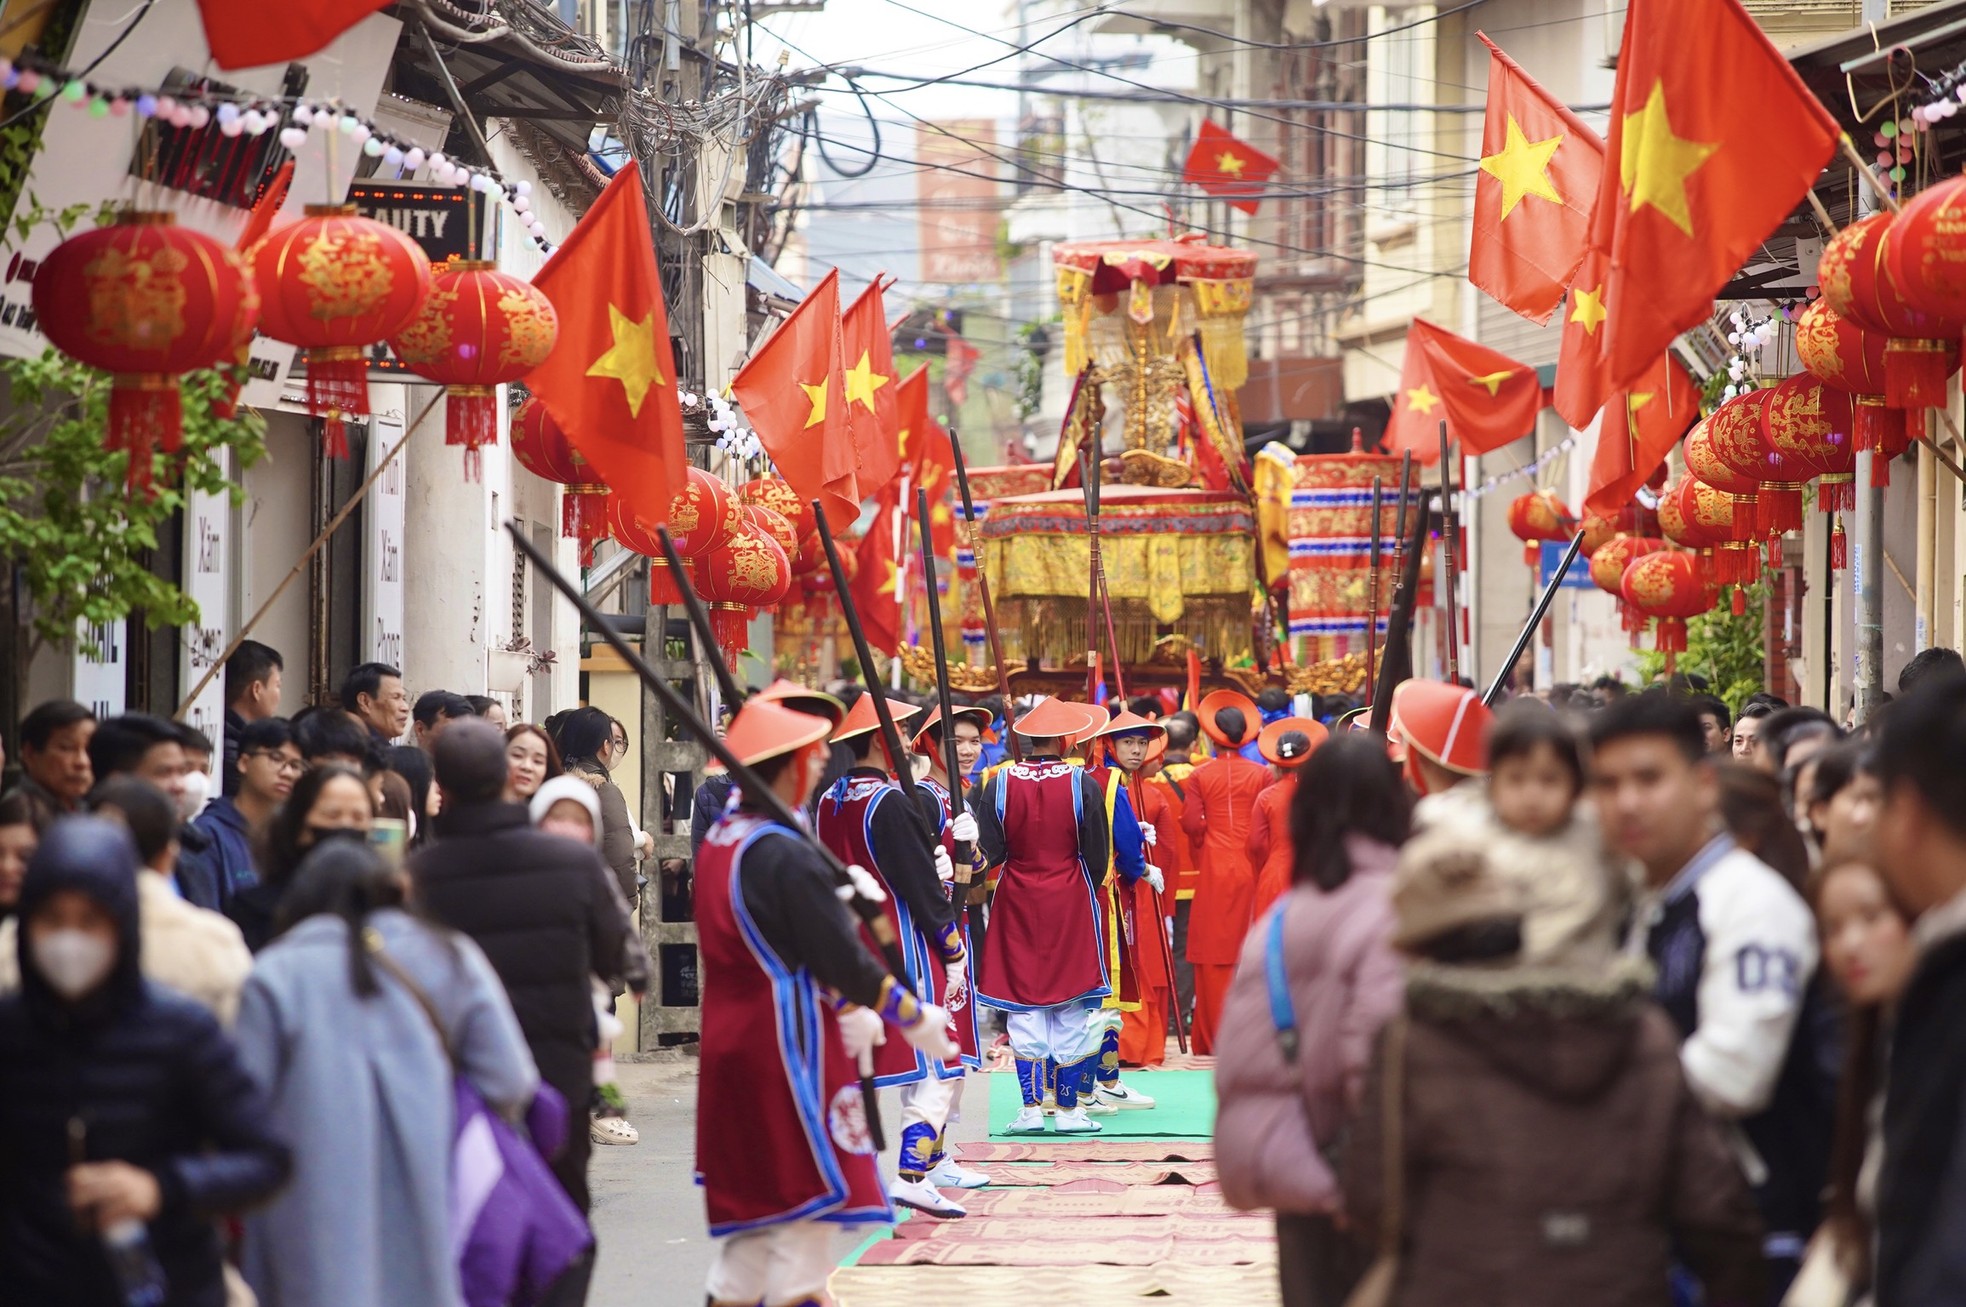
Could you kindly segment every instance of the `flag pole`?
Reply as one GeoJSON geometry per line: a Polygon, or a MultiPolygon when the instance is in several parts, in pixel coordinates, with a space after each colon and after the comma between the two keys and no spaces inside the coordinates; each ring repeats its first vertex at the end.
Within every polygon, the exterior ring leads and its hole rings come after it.
{"type": "Polygon", "coordinates": [[[1383,478],[1375,475],[1372,483],[1368,583],[1368,617],[1366,637],[1366,696],[1369,704],[1376,687],[1378,602],[1381,577],[1381,511],[1383,478]]]}
{"type": "Polygon", "coordinates": [[[1579,554],[1585,533],[1580,530],[1573,539],[1564,554],[1558,568],[1542,592],[1526,624],[1517,638],[1505,660],[1482,697],[1483,706],[1492,706],[1532,637],[1536,628],[1546,616],[1556,593],[1579,554]]]}
{"type": "MultiPolygon", "coordinates": [[[[810,832],[788,804],[730,749],[724,738],[711,728],[673,686],[663,679],[590,602],[579,587],[561,575],[514,519],[506,524],[515,546],[547,582],[574,605],[587,629],[596,632],[662,702],[666,711],[720,760],[746,796],[795,839],[803,841],[829,871],[836,886],[852,892],[845,901],[877,943],[885,967],[896,984],[912,993],[892,919],[883,904],[859,895],[847,867],[810,832]]],[[[858,1077],[869,1133],[877,1152],[886,1148],[869,1062],[863,1060],[858,1077]]]]}
{"type": "MultiPolygon", "coordinates": [[[[939,600],[933,580],[934,563],[933,534],[926,489],[917,486],[916,493],[921,559],[935,668],[943,761],[949,781],[951,819],[967,810],[962,790],[963,778],[958,763],[953,732],[954,708],[948,672],[945,639],[939,600]]],[[[964,902],[959,902],[958,907],[966,906],[967,891],[973,876],[973,848],[966,842],[958,842],[952,859],[957,883],[962,887],[964,902]]]]}
{"type": "Polygon", "coordinates": [[[1022,744],[1014,729],[1015,710],[1007,677],[1007,667],[1002,652],[994,608],[986,571],[978,544],[978,531],[962,446],[958,432],[952,427],[949,432],[954,470],[963,507],[965,527],[973,557],[977,559],[976,576],[978,590],[984,611],[987,639],[997,674],[1009,753],[1014,760],[1022,762],[1022,744]]]}
{"type": "Polygon", "coordinates": [[[721,649],[716,640],[708,615],[668,531],[667,525],[657,528],[658,541],[682,599],[685,610],[696,637],[702,643],[706,660],[712,668],[729,711],[735,712],[745,697],[732,672],[725,663],[721,649]]]}
{"type": "Polygon", "coordinates": [[[1412,659],[1412,626],[1419,587],[1418,582],[1425,551],[1428,517],[1423,502],[1414,514],[1411,529],[1412,538],[1404,552],[1388,620],[1388,633],[1378,669],[1378,682],[1373,696],[1369,721],[1372,730],[1384,733],[1388,726],[1392,693],[1397,684],[1411,676],[1412,659]]]}
{"type": "Polygon", "coordinates": [[[1456,567],[1456,525],[1452,505],[1452,482],[1450,474],[1450,448],[1447,421],[1441,418],[1439,425],[1441,520],[1445,578],[1445,601],[1447,666],[1447,680],[1451,683],[1459,682],[1459,618],[1456,567]]]}

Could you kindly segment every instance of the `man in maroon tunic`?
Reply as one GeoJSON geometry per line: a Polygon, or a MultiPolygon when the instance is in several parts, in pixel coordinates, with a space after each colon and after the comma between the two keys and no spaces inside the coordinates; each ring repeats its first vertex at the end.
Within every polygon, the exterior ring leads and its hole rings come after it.
{"type": "MultiPolygon", "coordinates": [[[[833,1262],[832,1231],[838,1225],[891,1223],[854,1067],[885,1041],[884,1023],[895,1024],[908,1044],[936,1059],[951,1055],[946,1011],[918,1001],[866,948],[819,855],[803,835],[776,823],[745,795],[709,832],[698,857],[695,906],[702,968],[703,1015],[696,1162],[717,1253],[707,1282],[710,1307],[821,1307],[833,1262]]],[[[832,722],[756,700],[739,711],[726,736],[729,745],[789,807],[801,807],[824,774],[832,722]]],[[[864,891],[880,892],[863,870],[853,869],[864,891]]]]}
{"type": "Polygon", "coordinates": [[[976,996],[979,1002],[1005,1011],[1024,1107],[1009,1129],[1013,1133],[1043,1133],[1043,1098],[1047,1062],[1056,1063],[1056,1131],[1069,1134],[1098,1133],[1079,1100],[1090,1098],[1104,1024],[1101,1005],[1112,989],[1097,894],[1111,858],[1104,794],[1089,775],[1061,757],[1066,739],[1086,739],[1106,722],[1104,710],[1053,698],[1018,716],[1014,730],[1028,739],[1025,758],[989,776],[980,787],[975,805],[982,856],[998,876],[976,996]]]}

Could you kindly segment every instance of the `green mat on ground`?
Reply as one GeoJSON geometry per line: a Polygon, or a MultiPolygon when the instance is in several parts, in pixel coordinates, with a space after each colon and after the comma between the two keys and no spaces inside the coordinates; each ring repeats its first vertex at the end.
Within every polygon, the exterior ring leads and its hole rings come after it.
{"type": "Polygon", "coordinates": [[[1212,1139],[1216,1105],[1213,1071],[1160,1071],[1127,1074],[1126,1083],[1153,1097],[1158,1105],[1150,1110],[1124,1110],[1112,1115],[1092,1118],[1103,1127],[1099,1135],[1007,1135],[1005,1129],[1022,1108],[1018,1080],[1014,1074],[995,1072],[987,1076],[990,1087],[990,1138],[1031,1142],[1150,1137],[1212,1139]]]}

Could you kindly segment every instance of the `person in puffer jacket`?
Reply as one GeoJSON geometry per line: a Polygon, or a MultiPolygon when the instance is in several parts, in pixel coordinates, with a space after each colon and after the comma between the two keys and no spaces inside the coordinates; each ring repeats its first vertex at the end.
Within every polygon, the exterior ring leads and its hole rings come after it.
{"type": "Polygon", "coordinates": [[[1341,1305],[1366,1265],[1367,1251],[1338,1223],[1343,1204],[1334,1170],[1334,1157],[1358,1104],[1374,1035],[1401,1005],[1402,966],[1390,943],[1394,919],[1389,893],[1399,845],[1407,839],[1412,809],[1403,781],[1376,736],[1346,735],[1323,743],[1304,765],[1290,814],[1296,861],[1295,885],[1249,932],[1226,1002],[1217,1062],[1216,1161],[1224,1195],[1236,1208],[1276,1210],[1282,1302],[1288,1307],[1341,1305]],[[1280,964],[1288,999],[1274,1003],[1270,984],[1273,965],[1280,964]]]}

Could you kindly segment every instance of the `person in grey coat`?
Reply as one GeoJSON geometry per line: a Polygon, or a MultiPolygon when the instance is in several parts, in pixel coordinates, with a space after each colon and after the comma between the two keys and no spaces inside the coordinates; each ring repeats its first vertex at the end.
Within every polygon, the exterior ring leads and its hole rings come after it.
{"type": "Polygon", "coordinates": [[[260,954],[244,989],[235,1034],[244,1063],[273,1099],[276,1124],[293,1145],[294,1181],[278,1200],[246,1221],[242,1270],[263,1307],[463,1307],[450,1221],[452,1140],[454,1131],[453,1069],[444,1047],[493,1110],[514,1117],[532,1100],[539,1075],[504,990],[483,953],[470,939],[417,918],[403,907],[406,880],[362,843],[332,839],[308,854],[282,904],[279,937],[260,954]],[[444,1023],[443,1041],[421,1000],[376,957],[378,951],[422,988],[444,1023]]]}

